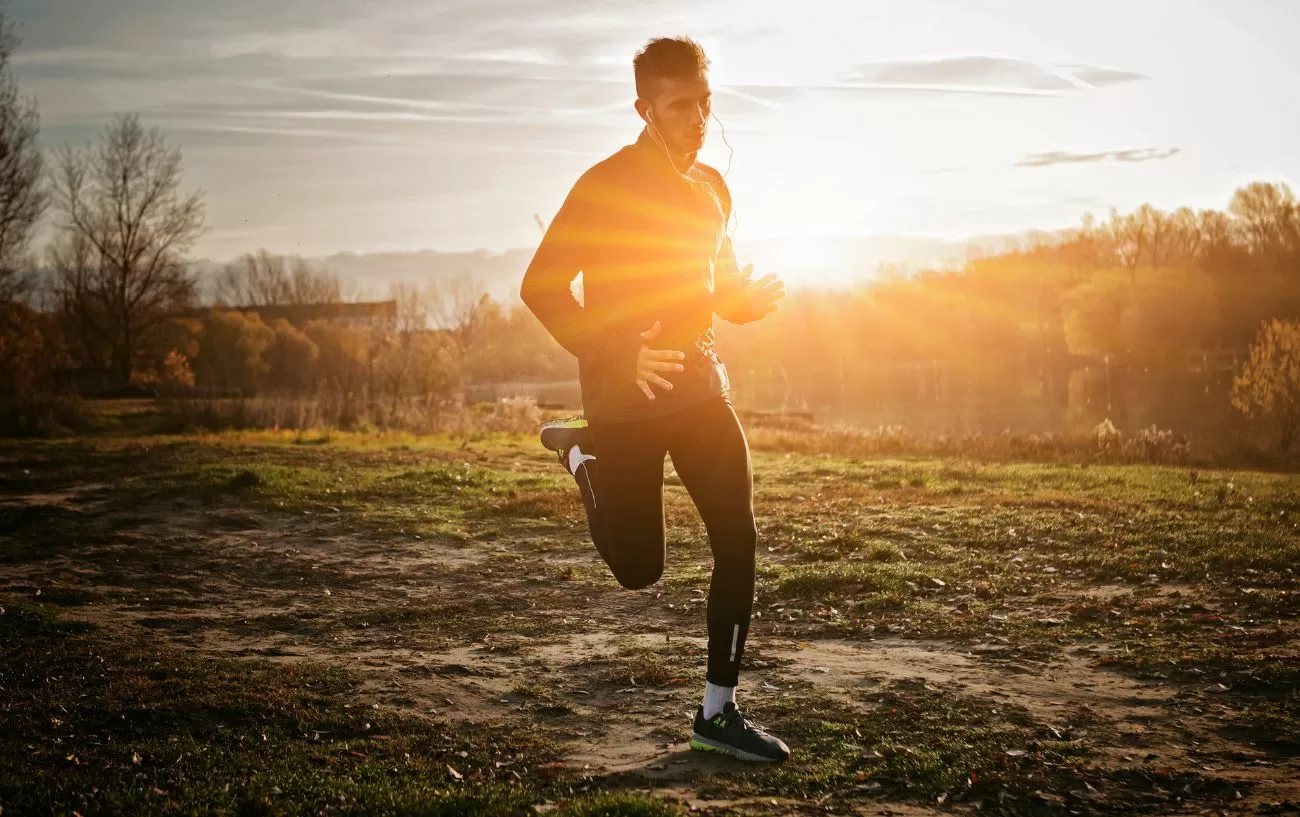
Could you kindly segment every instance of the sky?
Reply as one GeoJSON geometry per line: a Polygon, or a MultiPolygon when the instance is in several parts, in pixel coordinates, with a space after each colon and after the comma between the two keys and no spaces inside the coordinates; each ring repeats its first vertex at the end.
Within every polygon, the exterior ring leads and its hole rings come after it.
{"type": "Polygon", "coordinates": [[[88,144],[115,113],[134,112],[184,150],[185,188],[205,191],[207,230],[194,251],[218,261],[258,248],[308,255],[370,251],[506,249],[537,244],[536,216],[548,221],[581,171],[638,137],[630,57],[649,37],[686,34],[702,42],[711,59],[716,112],[724,125],[729,151],[715,122],[702,159],[726,171],[736,205],[737,241],[780,247],[760,261],[795,268],[839,263],[834,255],[855,237],[903,235],[951,239],[1073,226],[1085,214],[1153,205],[1223,208],[1236,186],[1255,180],[1291,182],[1300,176],[1300,107],[1293,103],[1300,84],[1300,4],[1287,0],[806,0],[663,0],[652,5],[632,0],[368,0],[5,0],[23,41],[14,66],[22,90],[39,101],[45,147],[88,144]]]}

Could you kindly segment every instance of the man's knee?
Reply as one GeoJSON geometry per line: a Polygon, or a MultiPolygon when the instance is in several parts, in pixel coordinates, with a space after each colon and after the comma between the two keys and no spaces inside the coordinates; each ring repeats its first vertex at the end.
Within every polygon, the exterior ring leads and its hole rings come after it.
{"type": "Polygon", "coordinates": [[[654,562],[646,561],[633,562],[621,564],[616,560],[612,567],[612,571],[617,581],[625,588],[631,590],[639,590],[654,584],[661,578],[664,567],[662,560],[654,562]]]}
{"type": "Polygon", "coordinates": [[[755,522],[751,519],[747,521],[730,520],[725,524],[708,526],[708,531],[716,556],[728,559],[737,559],[748,562],[753,559],[757,546],[758,534],[755,522]]]}

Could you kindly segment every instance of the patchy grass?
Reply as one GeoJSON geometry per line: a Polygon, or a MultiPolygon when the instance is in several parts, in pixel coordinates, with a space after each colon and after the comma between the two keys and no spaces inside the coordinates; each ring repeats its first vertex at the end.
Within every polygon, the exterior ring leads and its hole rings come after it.
{"type": "Polygon", "coordinates": [[[519,814],[538,806],[557,814],[679,814],[678,805],[624,794],[645,784],[716,797],[753,813],[835,813],[898,802],[1019,814],[1151,814],[1225,806],[1260,780],[1286,781],[1297,738],[1300,476],[1171,467],[970,462],[956,459],[861,458],[763,449],[754,454],[760,552],[754,625],[746,655],[744,704],[795,749],[793,762],[774,769],[698,766],[688,757],[607,773],[591,758],[568,764],[568,753],[632,735],[623,757],[681,743],[703,679],[709,544],[683,486],[670,478],[665,493],[670,548],[664,582],[639,594],[620,591],[593,553],[574,486],[533,441],[500,435],[456,439],[384,434],[246,432],[188,437],[114,437],[0,443],[0,598],[8,609],[0,619],[0,805],[9,813],[214,813],[519,814]],[[1079,710],[1068,724],[1049,720],[1019,700],[1018,678],[1049,674],[1068,659],[1088,661],[1088,686],[1114,677],[1161,688],[1142,714],[1210,761],[1176,766],[1106,753],[1118,721],[1079,710]],[[867,647],[907,640],[967,657],[1007,693],[891,675],[833,690],[809,682],[797,649],[831,639],[867,647]],[[1214,771],[1236,762],[1252,764],[1248,779],[1214,771]]]}
{"type": "Polygon", "coordinates": [[[491,730],[467,728],[361,707],[352,693],[358,682],[347,673],[329,667],[207,660],[147,643],[133,643],[52,619],[31,607],[9,607],[1,617],[6,728],[0,739],[0,804],[16,813],[81,812],[135,814],[168,812],[497,814],[536,800],[541,791],[519,785],[501,764],[525,770],[554,762],[558,745],[538,732],[502,735],[491,730]]]}
{"type": "MultiPolygon", "coordinates": [[[[1300,661],[1293,651],[1292,639],[1282,630],[1263,630],[1245,635],[1236,632],[1233,638],[1185,639],[1165,631],[1152,638],[1124,642],[1099,661],[1102,666],[1160,682],[1171,681],[1183,685],[1187,692],[1179,701],[1179,709],[1190,715],[1213,711],[1222,732],[1278,756],[1300,756],[1300,661]]],[[[1218,618],[1217,614],[1198,614],[1206,618],[1218,618]]]]}
{"type": "Polygon", "coordinates": [[[919,680],[900,680],[864,696],[859,707],[806,690],[763,708],[761,722],[801,747],[792,761],[779,767],[748,772],[716,785],[719,793],[804,800],[828,809],[849,809],[883,800],[900,799],[939,805],[1003,808],[1014,814],[1058,813],[1107,814],[1158,813],[1189,800],[1204,806],[1232,802],[1235,790],[1221,780],[1193,773],[1178,773],[1150,763],[1122,770],[1104,768],[1076,732],[1085,724],[1045,724],[1013,704],[998,704],[951,689],[940,689],[919,680]]]}

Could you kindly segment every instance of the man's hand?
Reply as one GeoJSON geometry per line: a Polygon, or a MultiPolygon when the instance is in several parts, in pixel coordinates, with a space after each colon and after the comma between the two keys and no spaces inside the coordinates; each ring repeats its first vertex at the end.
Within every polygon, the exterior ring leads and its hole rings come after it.
{"type": "Polygon", "coordinates": [[[753,264],[748,264],[743,271],[745,286],[743,296],[748,304],[754,319],[759,319],[777,310],[779,301],[785,296],[784,284],[776,274],[769,274],[758,280],[752,280],[753,264]]]}
{"type": "MultiPolygon", "coordinates": [[[[638,352],[636,368],[636,384],[650,401],[657,398],[651,387],[652,384],[665,390],[671,390],[673,386],[658,373],[681,372],[684,368],[678,361],[684,360],[685,355],[679,351],[649,349],[646,343],[642,343],[638,352]]],[[[640,334],[643,341],[653,341],[661,332],[661,323],[657,321],[650,329],[640,334]]]]}

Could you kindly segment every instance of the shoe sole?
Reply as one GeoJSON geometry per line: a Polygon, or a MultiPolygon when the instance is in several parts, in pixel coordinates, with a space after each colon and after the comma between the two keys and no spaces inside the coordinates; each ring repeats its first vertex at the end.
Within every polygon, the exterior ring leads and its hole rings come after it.
{"type": "Polygon", "coordinates": [[[555,428],[543,428],[539,436],[542,446],[547,449],[562,455],[567,450],[568,446],[565,439],[571,432],[577,432],[582,430],[586,427],[578,428],[555,428]]]}
{"type": "Polygon", "coordinates": [[[545,433],[548,430],[543,430],[540,436],[540,441],[543,447],[551,451],[562,454],[563,452],[562,447],[554,440],[553,435],[545,433]]]}
{"type": "Polygon", "coordinates": [[[693,733],[689,744],[691,749],[697,751],[713,752],[730,755],[742,761],[762,763],[779,763],[781,759],[766,757],[743,751],[717,742],[701,736],[697,733],[693,733]]]}

